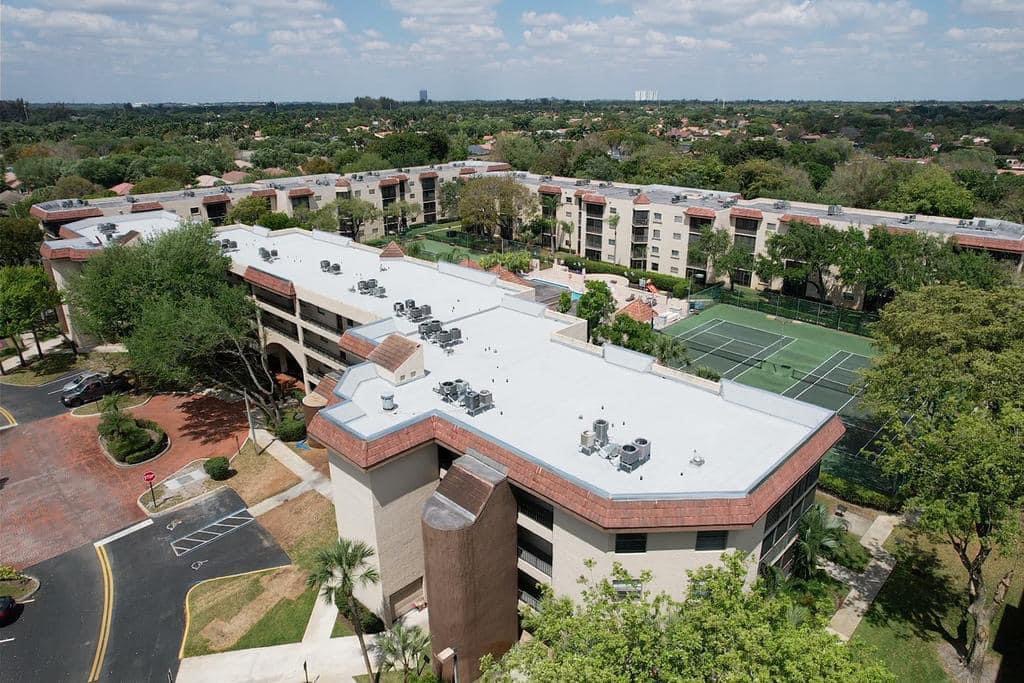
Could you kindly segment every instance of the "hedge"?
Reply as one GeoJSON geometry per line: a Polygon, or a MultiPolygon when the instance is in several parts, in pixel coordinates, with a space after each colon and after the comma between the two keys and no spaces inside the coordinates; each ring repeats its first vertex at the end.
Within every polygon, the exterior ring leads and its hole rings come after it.
{"type": "Polygon", "coordinates": [[[306,425],[302,413],[291,413],[284,416],[275,431],[275,435],[283,441],[300,441],[306,437],[306,425]]]}
{"type": "Polygon", "coordinates": [[[860,485],[830,474],[823,472],[819,475],[818,488],[852,504],[868,507],[888,512],[896,512],[901,508],[901,503],[896,497],[872,490],[860,485]]]}
{"type": "Polygon", "coordinates": [[[638,270],[634,270],[617,264],[586,259],[570,254],[561,253],[556,255],[570,269],[578,272],[585,268],[587,273],[600,274],[612,274],[626,277],[631,283],[636,284],[643,278],[654,284],[659,290],[671,292],[678,298],[683,298],[677,295],[684,292],[688,293],[690,283],[688,279],[658,272],[638,270]]]}

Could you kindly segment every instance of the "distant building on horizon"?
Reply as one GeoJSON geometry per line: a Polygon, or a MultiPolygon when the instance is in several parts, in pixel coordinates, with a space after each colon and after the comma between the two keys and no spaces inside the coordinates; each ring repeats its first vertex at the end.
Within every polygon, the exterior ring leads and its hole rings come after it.
{"type": "Polygon", "coordinates": [[[419,102],[424,103],[428,102],[428,89],[419,89],[419,102]]]}
{"type": "Polygon", "coordinates": [[[634,102],[653,102],[659,100],[659,94],[657,90],[635,90],[634,95],[634,102]]]}

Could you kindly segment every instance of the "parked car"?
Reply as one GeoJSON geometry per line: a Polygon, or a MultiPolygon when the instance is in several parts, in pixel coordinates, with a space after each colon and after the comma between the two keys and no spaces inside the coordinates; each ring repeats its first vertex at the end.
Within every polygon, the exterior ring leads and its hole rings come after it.
{"type": "Polygon", "coordinates": [[[82,373],[72,380],[66,383],[62,388],[62,392],[69,392],[75,389],[84,382],[92,378],[101,376],[101,373],[88,371],[82,373]]]}
{"type": "Polygon", "coordinates": [[[122,392],[130,388],[130,384],[126,378],[120,375],[113,375],[109,374],[103,375],[97,374],[86,379],[70,390],[62,393],[61,398],[62,404],[68,407],[78,406],[98,400],[108,394],[122,392]]]}
{"type": "Polygon", "coordinates": [[[17,616],[18,606],[15,600],[10,596],[0,596],[0,625],[5,625],[11,621],[17,616]]]}

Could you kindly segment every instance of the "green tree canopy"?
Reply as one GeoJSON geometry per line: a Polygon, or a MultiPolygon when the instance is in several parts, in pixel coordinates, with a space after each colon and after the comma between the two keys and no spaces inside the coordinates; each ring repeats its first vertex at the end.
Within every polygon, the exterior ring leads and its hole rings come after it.
{"type": "Polygon", "coordinates": [[[577,316],[586,320],[588,324],[588,329],[590,336],[594,335],[598,326],[615,311],[615,300],[606,282],[590,280],[585,282],[585,291],[578,300],[576,312],[577,316]]]}
{"type": "Polygon", "coordinates": [[[36,333],[42,323],[42,315],[60,304],[60,296],[42,268],[34,265],[0,267],[0,335],[11,339],[23,364],[24,362],[17,337],[26,332],[31,331],[35,339],[37,350],[41,357],[42,353],[36,333]]]}
{"type": "Polygon", "coordinates": [[[936,165],[928,165],[899,183],[893,195],[883,203],[883,207],[890,210],[911,213],[969,218],[974,215],[975,198],[970,191],[956,183],[948,171],[936,165]]]}
{"type": "Polygon", "coordinates": [[[767,244],[767,254],[756,257],[755,270],[760,278],[769,282],[780,276],[789,281],[813,286],[821,301],[826,301],[828,296],[827,284],[831,268],[842,260],[841,250],[844,244],[842,234],[832,225],[813,226],[803,222],[793,222],[785,233],[777,233],[769,237],[767,244]]]}
{"type": "Polygon", "coordinates": [[[496,662],[486,657],[482,665],[490,680],[526,680],[550,683],[569,681],[613,682],[678,680],[683,681],[807,680],[870,683],[895,680],[882,666],[868,661],[863,651],[854,644],[844,645],[814,621],[795,623],[789,618],[794,604],[785,596],[770,593],[756,585],[751,591],[745,588],[746,568],[740,556],[733,554],[723,556],[725,566],[689,571],[690,590],[687,598],[679,603],[662,594],[653,595],[642,589],[652,576],[646,573],[635,577],[616,565],[611,577],[598,580],[585,580],[581,601],[554,596],[546,586],[539,610],[527,610],[523,617],[524,627],[534,635],[533,640],[519,643],[496,662]],[[642,591],[622,598],[616,590],[616,585],[638,585],[642,591]]]}
{"type": "Polygon", "coordinates": [[[39,261],[40,257],[39,249],[43,239],[43,233],[37,220],[33,218],[3,217],[0,221],[0,266],[22,265],[39,261]]]}

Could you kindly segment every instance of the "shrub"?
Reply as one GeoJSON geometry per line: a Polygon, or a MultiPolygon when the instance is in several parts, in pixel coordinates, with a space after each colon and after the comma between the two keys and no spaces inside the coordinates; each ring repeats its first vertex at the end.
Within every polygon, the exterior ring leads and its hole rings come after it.
{"type": "MultiPolygon", "coordinates": [[[[359,608],[362,629],[364,633],[369,634],[381,633],[385,630],[385,626],[380,617],[360,602],[357,601],[359,608]]],[[[340,613],[351,623],[353,622],[351,611],[347,602],[337,605],[340,613]]]]}
{"type": "Polygon", "coordinates": [[[672,297],[679,299],[683,299],[687,297],[689,292],[689,282],[678,282],[673,286],[672,291],[672,297]]]}
{"type": "Polygon", "coordinates": [[[8,565],[0,565],[0,581],[9,581],[21,579],[24,575],[13,567],[8,565]]]}
{"type": "Polygon", "coordinates": [[[221,481],[227,479],[230,473],[230,465],[228,459],[222,456],[207,459],[203,466],[206,473],[215,481],[221,481]]]}
{"type": "Polygon", "coordinates": [[[842,566],[858,572],[863,572],[870,561],[871,557],[867,549],[861,544],[857,538],[848,532],[844,532],[841,541],[833,548],[825,548],[822,553],[823,556],[842,566]]]}
{"type": "Polygon", "coordinates": [[[557,306],[557,310],[562,314],[568,313],[571,309],[573,304],[571,294],[564,290],[559,296],[557,306]]]}
{"type": "Polygon", "coordinates": [[[693,370],[693,374],[704,379],[717,382],[720,381],[721,377],[719,373],[710,367],[704,366],[699,366],[693,370]]]}
{"type": "Polygon", "coordinates": [[[296,412],[297,413],[286,414],[278,425],[275,431],[276,436],[283,441],[299,441],[306,437],[306,425],[302,413],[296,412]]]}
{"type": "Polygon", "coordinates": [[[860,485],[830,474],[821,472],[818,483],[819,488],[847,502],[888,512],[897,512],[900,507],[900,502],[896,497],[872,490],[860,485]]]}
{"type": "Polygon", "coordinates": [[[675,293],[677,287],[684,286],[688,294],[689,283],[687,279],[663,273],[631,269],[617,264],[580,258],[570,254],[559,254],[566,266],[571,270],[578,272],[585,268],[588,274],[610,274],[624,276],[633,284],[638,284],[641,277],[654,284],[658,289],[675,293]]]}

